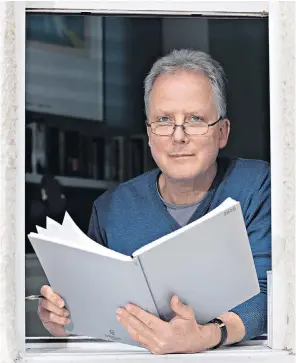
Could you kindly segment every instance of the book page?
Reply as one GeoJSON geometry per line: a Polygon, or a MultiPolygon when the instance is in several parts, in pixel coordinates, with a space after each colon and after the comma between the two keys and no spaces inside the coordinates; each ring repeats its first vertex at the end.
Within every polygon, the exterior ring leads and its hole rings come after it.
{"type": "Polygon", "coordinates": [[[87,245],[91,247],[92,248],[96,248],[98,244],[99,251],[100,249],[101,251],[100,247],[107,248],[103,246],[102,246],[94,241],[90,238],[79,228],[71,217],[68,212],[66,212],[63,221],[62,226],[63,228],[69,236],[73,236],[72,237],[79,245],[83,246],[87,245]]]}
{"type": "MultiPolygon", "coordinates": [[[[79,228],[70,216],[68,212],[66,212],[63,221],[62,225],[58,223],[52,219],[48,217],[46,219],[46,229],[37,226],[38,236],[42,239],[48,239],[53,242],[58,243],[65,244],[63,245],[78,247],[79,249],[88,251],[96,253],[118,259],[126,261],[131,260],[131,257],[112,250],[106,247],[101,245],[90,238],[79,228]]],[[[34,236],[34,233],[29,234],[34,236]]]]}
{"type": "Polygon", "coordinates": [[[57,239],[61,241],[63,241],[68,245],[79,246],[79,243],[68,234],[65,228],[60,224],[52,219],[48,217],[46,217],[46,230],[45,235],[42,231],[41,233],[37,232],[41,237],[42,235],[50,238],[57,239]]]}
{"type": "Polygon", "coordinates": [[[53,218],[47,217],[46,218],[46,230],[50,232],[55,230],[55,228],[58,228],[62,226],[57,222],[52,219],[53,218]]]}
{"type": "Polygon", "coordinates": [[[36,229],[38,234],[47,235],[49,235],[47,229],[45,228],[39,227],[41,226],[36,225],[36,229]]]}
{"type": "Polygon", "coordinates": [[[65,236],[57,234],[55,237],[42,235],[35,233],[30,233],[28,236],[30,242],[33,237],[36,245],[40,240],[40,243],[45,242],[49,242],[52,244],[58,244],[74,248],[80,251],[87,251],[114,259],[125,261],[131,261],[133,258],[109,249],[94,242],[93,247],[89,244],[84,245],[80,243],[75,242],[75,240],[69,235],[65,236]]]}
{"type": "Polygon", "coordinates": [[[76,224],[68,213],[66,211],[62,225],[68,236],[71,236],[75,242],[79,245],[84,248],[86,245],[91,251],[107,256],[117,258],[120,256],[125,256],[122,260],[129,260],[132,258],[129,256],[123,255],[118,252],[112,250],[96,242],[86,235],[76,224]]]}

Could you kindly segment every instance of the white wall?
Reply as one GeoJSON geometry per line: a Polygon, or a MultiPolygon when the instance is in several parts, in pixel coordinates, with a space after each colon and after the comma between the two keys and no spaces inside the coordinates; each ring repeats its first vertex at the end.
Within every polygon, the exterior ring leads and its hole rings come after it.
{"type": "Polygon", "coordinates": [[[167,53],[176,48],[190,48],[199,49],[208,53],[209,49],[208,24],[208,20],[203,18],[192,18],[188,19],[180,18],[165,18],[162,23],[163,31],[163,52],[167,53]]]}

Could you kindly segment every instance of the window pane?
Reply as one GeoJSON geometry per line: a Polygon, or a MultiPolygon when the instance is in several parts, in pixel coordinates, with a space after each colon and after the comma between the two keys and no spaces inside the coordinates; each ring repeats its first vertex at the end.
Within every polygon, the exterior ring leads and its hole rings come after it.
{"type": "MultiPolygon", "coordinates": [[[[268,37],[267,19],[220,19],[193,17],[163,17],[91,16],[64,14],[35,14],[27,14],[26,55],[26,235],[36,230],[35,226],[46,227],[46,216],[61,223],[66,209],[82,231],[87,234],[93,201],[108,189],[156,167],[151,155],[146,134],[143,81],[155,60],[174,49],[189,48],[208,52],[223,65],[228,78],[228,115],[232,122],[232,130],[229,142],[222,154],[269,160],[268,37]]],[[[25,237],[26,249],[26,295],[38,294],[42,285],[48,282],[27,236],[25,237]]],[[[43,328],[37,315],[37,301],[28,301],[26,305],[26,333],[27,337],[51,335],[43,328]]]]}

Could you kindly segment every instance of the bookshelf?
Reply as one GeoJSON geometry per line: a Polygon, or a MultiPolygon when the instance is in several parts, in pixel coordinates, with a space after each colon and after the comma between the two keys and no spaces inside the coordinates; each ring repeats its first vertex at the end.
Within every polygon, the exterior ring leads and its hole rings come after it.
{"type": "MultiPolygon", "coordinates": [[[[92,189],[108,189],[113,187],[117,185],[119,183],[115,182],[102,180],[97,180],[86,178],[71,177],[63,176],[55,176],[56,179],[60,182],[62,186],[67,187],[83,188],[92,189]]],[[[26,173],[25,178],[26,183],[36,184],[40,184],[42,176],[42,175],[34,173],[26,173]]]]}
{"type": "Polygon", "coordinates": [[[99,189],[106,190],[120,183],[137,176],[151,169],[151,157],[146,133],[136,133],[128,135],[101,135],[103,136],[90,135],[79,131],[67,130],[43,123],[34,122],[26,125],[26,183],[35,184],[40,184],[43,175],[48,174],[53,176],[65,187],[74,187],[90,189],[99,189]]]}
{"type": "Polygon", "coordinates": [[[149,163],[148,138],[146,134],[135,134],[130,136],[128,139],[128,176],[130,179],[135,177],[149,170],[149,163]]]}
{"type": "Polygon", "coordinates": [[[70,130],[65,130],[42,123],[34,122],[26,125],[26,182],[38,184],[44,174],[48,174],[52,175],[60,181],[62,185],[71,187],[94,188],[107,189],[111,186],[123,181],[125,178],[125,161],[124,157],[125,137],[121,136],[94,136],[87,135],[81,132],[70,130]]]}

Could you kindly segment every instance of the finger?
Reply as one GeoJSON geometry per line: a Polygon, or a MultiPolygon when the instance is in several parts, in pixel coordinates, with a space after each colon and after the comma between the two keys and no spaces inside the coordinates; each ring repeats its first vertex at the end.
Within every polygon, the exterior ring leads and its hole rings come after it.
{"type": "Polygon", "coordinates": [[[127,311],[141,321],[149,328],[155,331],[159,329],[163,329],[167,324],[166,322],[160,319],[159,318],[152,314],[147,312],[139,307],[133,304],[127,304],[125,308],[126,308],[126,312],[127,311]]]}
{"type": "Polygon", "coordinates": [[[127,330],[131,338],[135,341],[139,343],[144,347],[150,351],[153,349],[154,345],[155,345],[153,341],[146,337],[140,334],[137,330],[130,326],[129,326],[127,330]]]}
{"type": "Polygon", "coordinates": [[[54,304],[48,300],[46,299],[41,299],[39,303],[43,309],[47,310],[59,316],[66,317],[69,315],[69,311],[67,309],[63,308],[61,309],[59,308],[54,304]]]}
{"type": "Polygon", "coordinates": [[[174,295],[171,300],[171,307],[174,312],[180,317],[186,320],[190,320],[195,319],[194,313],[191,307],[182,303],[179,298],[175,295],[174,295]]]}
{"type": "Polygon", "coordinates": [[[131,329],[135,330],[138,334],[150,340],[155,340],[155,332],[151,329],[135,316],[131,314],[124,309],[118,309],[121,311],[120,314],[117,314],[117,317],[120,322],[127,330],[131,329]]]}
{"type": "Polygon", "coordinates": [[[47,322],[49,323],[43,324],[46,329],[54,336],[61,337],[68,336],[69,334],[67,333],[62,325],[51,322],[47,322]]]}
{"type": "Polygon", "coordinates": [[[62,325],[66,325],[70,324],[70,319],[63,317],[57,315],[53,313],[46,310],[40,306],[38,308],[38,314],[40,318],[44,325],[50,322],[51,322],[62,325]]]}
{"type": "Polygon", "coordinates": [[[51,287],[47,285],[43,285],[40,291],[41,295],[42,295],[48,300],[60,308],[63,308],[65,304],[64,303],[63,299],[57,294],[53,291],[51,287]]]}

